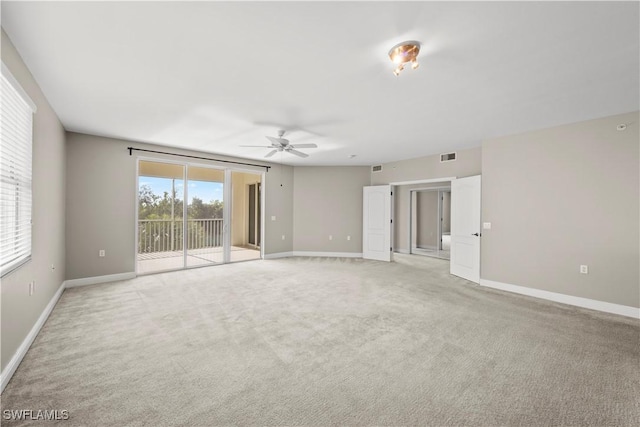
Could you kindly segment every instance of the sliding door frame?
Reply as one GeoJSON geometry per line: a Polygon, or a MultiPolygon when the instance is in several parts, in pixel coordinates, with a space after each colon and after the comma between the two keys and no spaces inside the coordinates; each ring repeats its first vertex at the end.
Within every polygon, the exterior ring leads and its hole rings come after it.
{"type": "MultiPolygon", "coordinates": [[[[264,246],[265,226],[266,216],[264,190],[266,187],[266,177],[267,173],[263,170],[259,170],[239,168],[229,168],[229,172],[245,173],[260,176],[260,220],[260,259],[264,259],[264,253],[265,249],[264,246]]],[[[229,192],[233,194],[233,181],[229,186],[229,192]]],[[[231,233],[229,233],[229,240],[231,237],[231,233]]],[[[244,262],[242,261],[233,261],[236,262],[244,262]]],[[[229,209],[231,209],[231,205],[230,203],[229,209]]],[[[229,246],[229,252],[230,250],[230,244],[229,246]]]]}
{"type": "Polygon", "coordinates": [[[262,182],[257,182],[255,183],[247,184],[248,189],[247,190],[248,197],[249,223],[247,227],[248,239],[248,244],[257,247],[261,247],[262,230],[261,215],[262,205],[261,201],[262,191],[262,182]],[[253,232],[250,230],[253,225],[253,232]],[[252,194],[252,189],[253,191],[253,197],[252,194]],[[253,204],[253,210],[252,207],[252,202],[253,204]],[[253,222],[252,219],[252,214],[253,216],[253,222]]]}
{"type": "MultiPolygon", "coordinates": [[[[135,199],[134,244],[135,267],[134,271],[138,276],[138,251],[139,239],[138,235],[139,211],[140,162],[144,161],[183,166],[183,183],[184,187],[183,204],[183,267],[176,269],[175,268],[155,271],[151,274],[217,265],[231,263],[231,241],[232,201],[233,191],[232,172],[246,173],[260,176],[260,193],[266,188],[266,172],[262,170],[247,169],[185,161],[176,161],[160,157],[136,156],[135,199]],[[188,236],[188,223],[187,219],[188,205],[188,170],[189,166],[219,170],[224,173],[223,194],[223,263],[214,263],[206,265],[192,266],[187,266],[188,246],[187,242],[188,236]]],[[[261,211],[260,216],[260,259],[264,259],[265,207],[265,195],[260,194],[261,211]]]]}
{"type": "Polygon", "coordinates": [[[135,198],[134,243],[135,269],[134,269],[136,276],[139,275],[138,268],[138,256],[139,234],[139,198],[140,162],[144,161],[149,162],[162,163],[170,165],[180,165],[183,169],[183,177],[182,177],[184,189],[183,199],[183,216],[182,220],[183,240],[183,266],[177,269],[173,268],[155,271],[147,274],[153,274],[179,270],[187,268],[186,265],[186,258],[187,254],[186,247],[186,235],[185,231],[186,225],[186,211],[187,205],[184,201],[186,201],[187,193],[186,176],[187,178],[187,163],[179,161],[173,161],[168,159],[143,156],[136,156],[136,177],[135,198]]]}

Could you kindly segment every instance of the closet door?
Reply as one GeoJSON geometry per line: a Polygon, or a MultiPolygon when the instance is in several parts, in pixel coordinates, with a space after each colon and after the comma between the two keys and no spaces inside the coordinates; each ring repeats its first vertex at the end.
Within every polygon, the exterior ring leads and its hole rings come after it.
{"type": "Polygon", "coordinates": [[[391,188],[388,184],[379,186],[368,186],[363,188],[363,258],[391,262],[391,188]]]}
{"type": "Polygon", "coordinates": [[[451,244],[450,273],[479,284],[480,276],[481,199],[481,175],[453,180],[451,184],[451,244]]]}

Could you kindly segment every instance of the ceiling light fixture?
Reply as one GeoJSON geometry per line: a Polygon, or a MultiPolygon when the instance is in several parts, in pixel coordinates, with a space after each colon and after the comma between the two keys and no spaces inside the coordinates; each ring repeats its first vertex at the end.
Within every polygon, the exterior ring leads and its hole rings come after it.
{"type": "Polygon", "coordinates": [[[389,56],[392,62],[397,65],[393,72],[397,77],[404,68],[405,64],[411,63],[411,68],[415,70],[419,66],[417,59],[420,49],[420,43],[416,41],[405,41],[394,46],[389,52],[389,56]]]}

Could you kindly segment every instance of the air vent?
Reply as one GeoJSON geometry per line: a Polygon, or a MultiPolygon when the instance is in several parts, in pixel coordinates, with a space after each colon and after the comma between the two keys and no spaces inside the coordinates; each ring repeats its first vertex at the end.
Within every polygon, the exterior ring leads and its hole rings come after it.
{"type": "Polygon", "coordinates": [[[452,152],[450,153],[441,154],[440,157],[440,162],[444,162],[455,161],[457,156],[456,157],[456,152],[452,152]]]}
{"type": "Polygon", "coordinates": [[[372,166],[372,172],[378,172],[382,171],[382,165],[375,165],[377,166],[372,166]]]}

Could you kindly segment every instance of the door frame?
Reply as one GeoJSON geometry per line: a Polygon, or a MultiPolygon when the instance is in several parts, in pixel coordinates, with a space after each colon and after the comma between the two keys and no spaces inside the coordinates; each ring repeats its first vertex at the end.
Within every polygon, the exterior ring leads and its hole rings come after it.
{"type": "MultiPolygon", "coordinates": [[[[434,183],[443,183],[450,182],[457,180],[457,177],[444,177],[438,178],[420,180],[402,181],[395,181],[388,184],[394,192],[397,191],[399,186],[434,183]]],[[[393,231],[396,225],[392,225],[390,232],[391,246],[395,246],[395,242],[393,240],[393,231]]],[[[412,209],[410,205],[408,215],[409,230],[411,227],[411,213],[412,209]]],[[[394,209],[394,201],[395,193],[391,201],[392,213],[394,209]]],[[[452,202],[451,213],[452,221],[454,213],[453,211],[454,207],[452,202]]],[[[451,186],[452,201],[453,201],[453,184],[451,186]]],[[[411,236],[409,236],[409,248],[411,248],[411,236]]],[[[479,221],[482,222],[481,213],[480,213],[479,221]]],[[[452,246],[453,244],[453,228],[452,230],[452,246]]],[[[409,189],[410,192],[418,189],[409,189]]],[[[480,197],[480,205],[482,202],[481,195],[480,197]]],[[[476,175],[481,179],[481,173],[480,175],[476,175]]],[[[450,248],[451,252],[453,252],[453,248],[450,248]]],[[[466,179],[470,177],[462,177],[466,179]]],[[[410,194],[410,201],[411,199],[411,192],[410,194]]],[[[481,244],[480,246],[480,253],[481,251],[481,244]]],[[[452,264],[450,258],[450,265],[452,264]]],[[[480,229],[479,233],[481,233],[480,229]]]]}
{"type": "MultiPolygon", "coordinates": [[[[438,192],[438,211],[440,219],[442,216],[443,205],[442,204],[441,193],[445,191],[452,191],[450,186],[428,187],[413,189],[409,189],[409,231],[408,229],[409,254],[413,254],[414,246],[417,246],[417,242],[413,241],[413,203],[414,193],[417,197],[417,192],[438,192]]],[[[439,239],[438,250],[442,250],[442,221],[438,221],[437,228],[439,239]]],[[[416,208],[416,215],[417,213],[417,206],[416,208]]],[[[440,259],[446,259],[445,257],[440,259]]]]}
{"type": "MultiPolygon", "coordinates": [[[[267,173],[264,169],[260,170],[257,170],[245,168],[237,168],[234,167],[230,168],[225,168],[232,172],[246,173],[260,176],[260,218],[259,217],[260,225],[260,259],[264,259],[265,249],[265,222],[266,209],[265,194],[267,173]]],[[[231,195],[233,194],[233,187],[234,183],[230,180],[229,190],[231,195]]],[[[231,234],[229,232],[229,239],[231,238],[231,234]]],[[[235,262],[245,262],[243,261],[232,261],[235,262]]],[[[231,209],[231,204],[229,204],[229,209],[231,209]]]]}
{"type": "MultiPolygon", "coordinates": [[[[425,184],[429,184],[440,183],[445,184],[454,180],[458,178],[454,176],[450,177],[446,177],[426,179],[419,180],[401,181],[394,181],[389,183],[393,191],[393,194],[391,200],[392,219],[394,219],[395,211],[396,196],[395,192],[401,187],[410,185],[425,184]]],[[[393,252],[395,252],[395,224],[391,228],[391,244],[394,249],[393,252]]],[[[411,207],[407,216],[409,222],[409,226],[411,226],[411,207]]],[[[409,240],[410,242],[410,235],[409,240]]]]}
{"type": "MultiPolygon", "coordinates": [[[[187,171],[186,162],[174,161],[164,158],[157,158],[138,155],[140,156],[136,156],[136,169],[134,199],[135,200],[134,233],[134,271],[136,276],[139,276],[138,267],[139,223],[139,211],[140,165],[141,161],[170,164],[171,165],[179,165],[183,167],[183,176],[182,178],[185,189],[184,199],[186,199],[187,193],[186,185],[185,184],[187,171]]],[[[182,226],[183,232],[183,249],[182,260],[183,258],[182,268],[176,269],[165,269],[143,274],[153,274],[186,269],[186,247],[184,239],[185,239],[185,224],[184,219],[186,218],[185,214],[186,204],[183,200],[183,222],[182,226]]]]}
{"type": "Polygon", "coordinates": [[[261,207],[262,188],[262,182],[252,183],[246,184],[247,188],[247,196],[249,199],[246,207],[249,209],[249,216],[246,231],[248,236],[248,240],[252,238],[255,239],[254,243],[248,242],[249,245],[259,248],[261,244],[262,225],[260,220],[262,205],[261,207]],[[251,188],[254,187],[254,207],[254,236],[251,235],[251,220],[250,216],[251,206],[251,188]]]}

